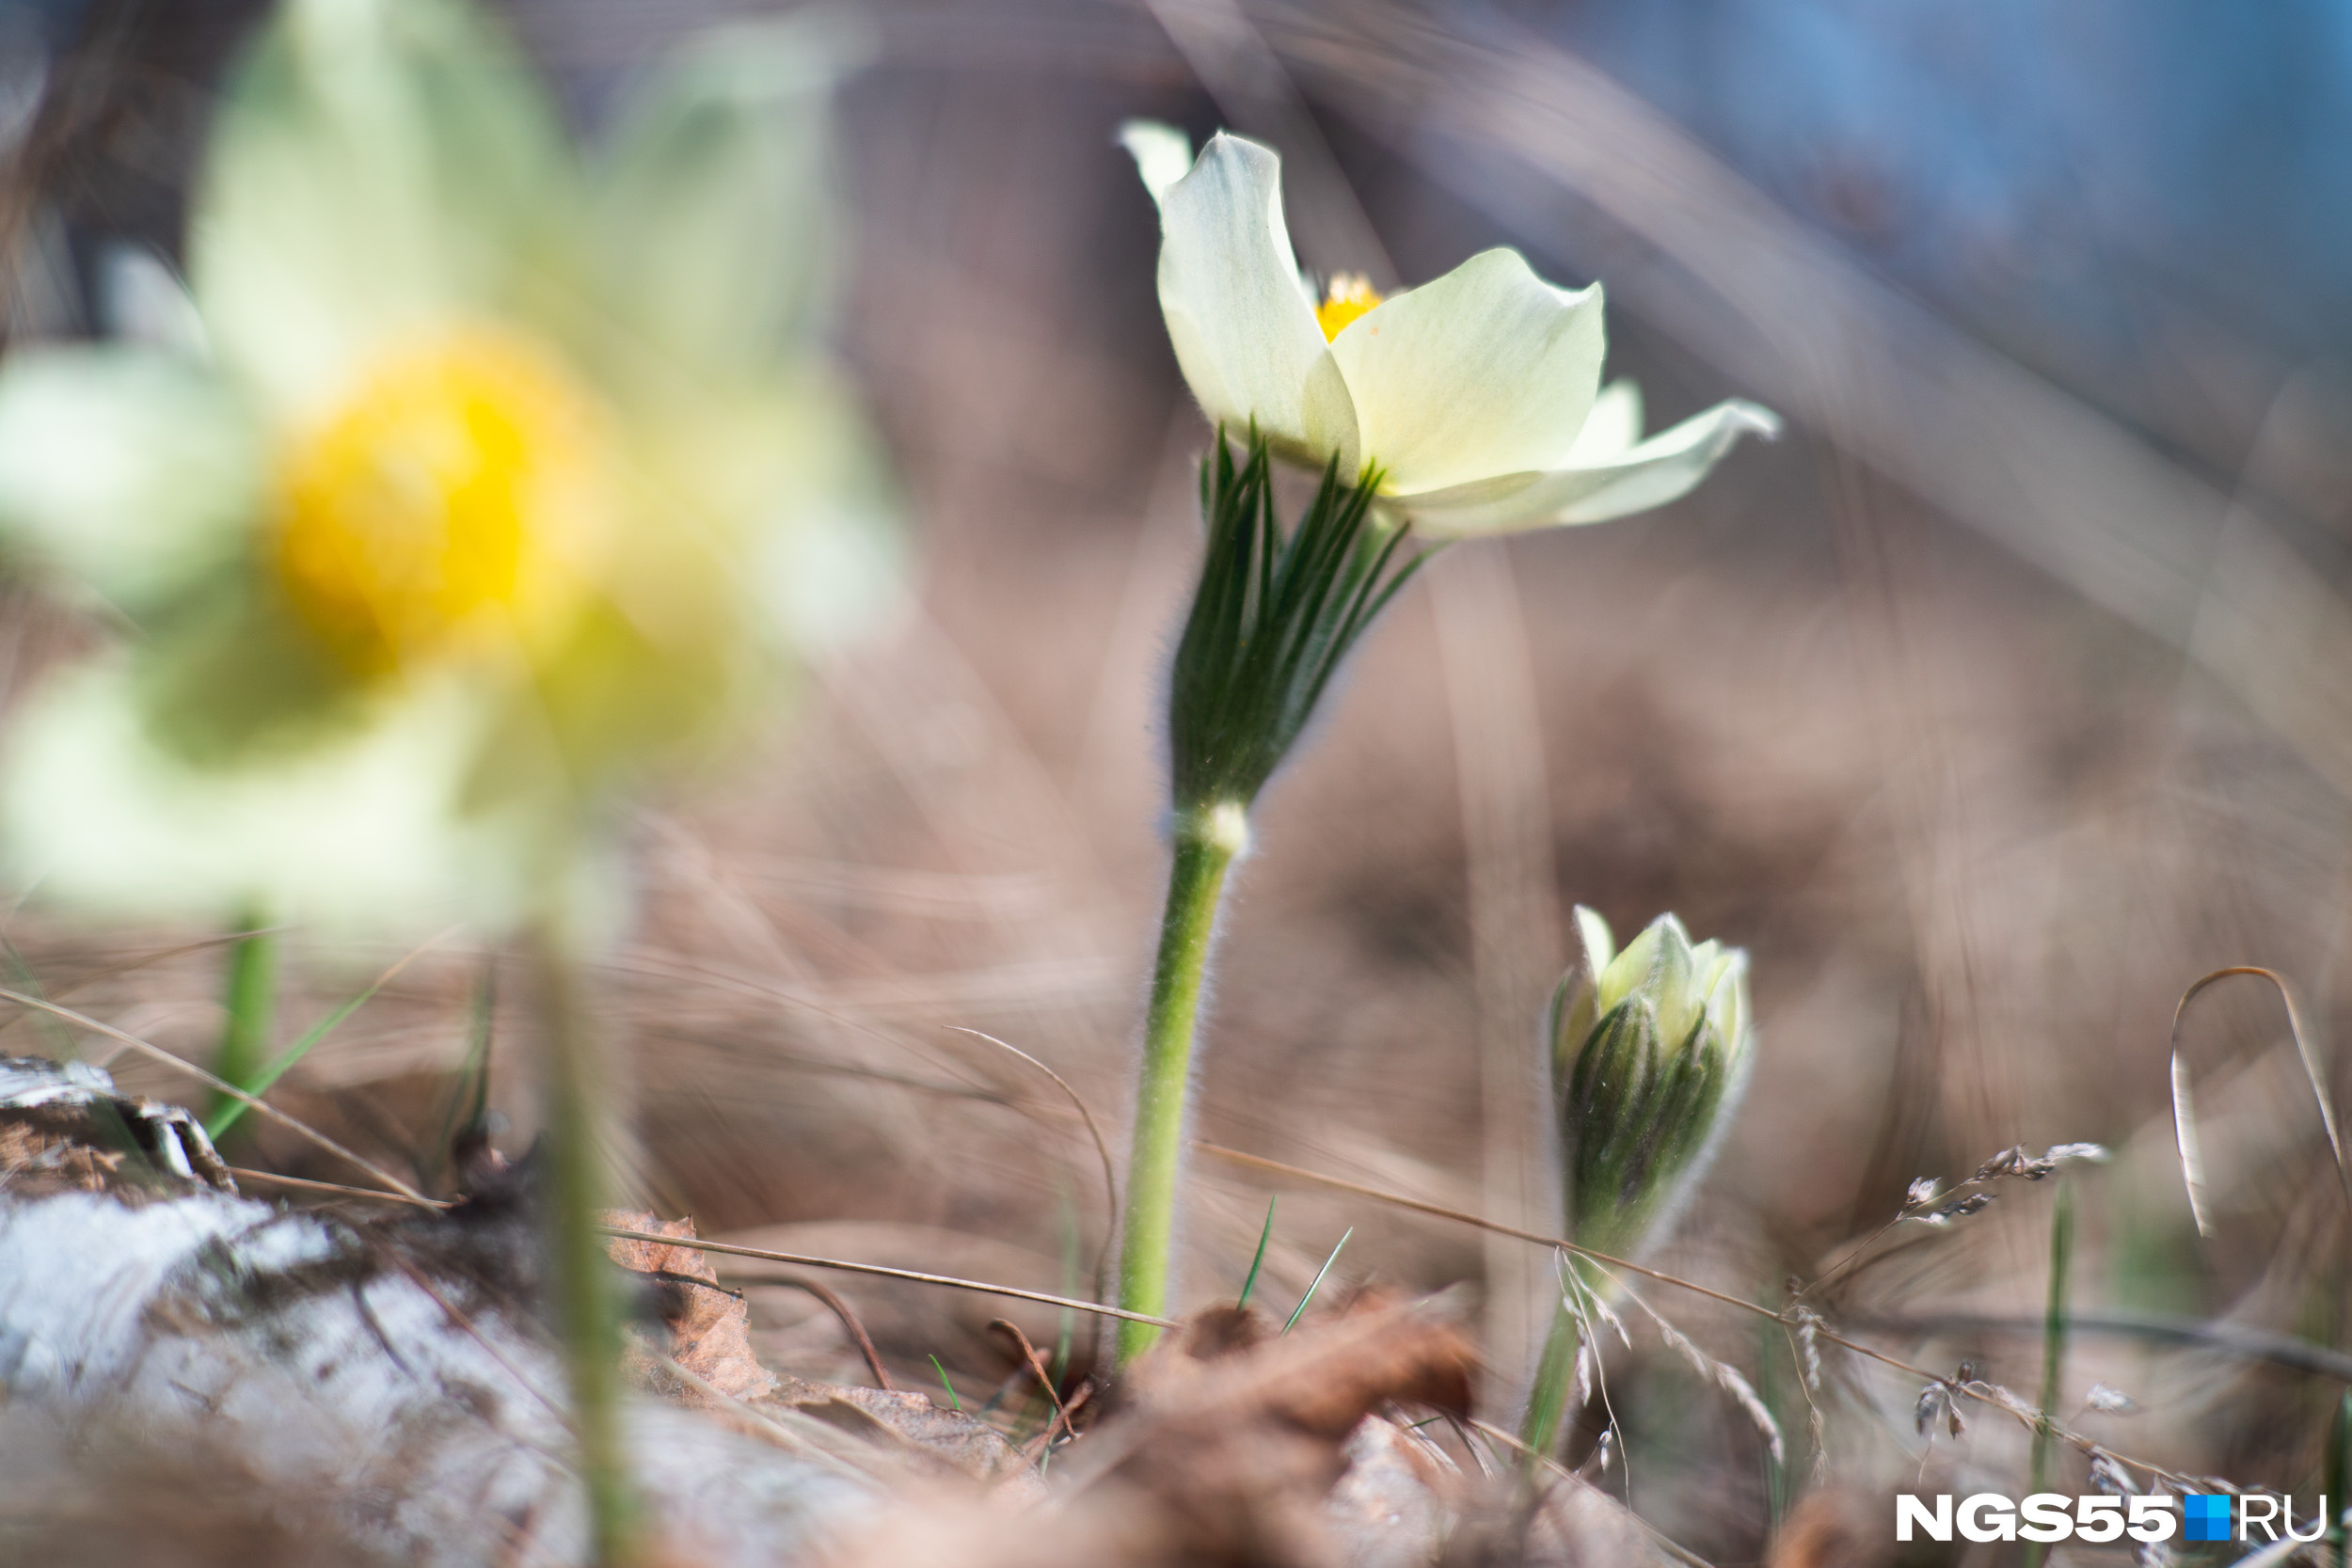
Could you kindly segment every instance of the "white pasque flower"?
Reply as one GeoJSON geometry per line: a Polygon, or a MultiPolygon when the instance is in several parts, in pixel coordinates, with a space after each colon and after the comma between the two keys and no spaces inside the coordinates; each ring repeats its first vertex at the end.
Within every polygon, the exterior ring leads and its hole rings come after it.
{"type": "Polygon", "coordinates": [[[1237,431],[1253,423],[1279,452],[1319,466],[1336,456],[1343,475],[1376,465],[1383,505],[1428,536],[1459,536],[1599,521],[1661,505],[1688,492],[1743,434],[1777,435],[1778,417],[1753,403],[1732,399],[1645,441],[1640,389],[1625,380],[1602,388],[1602,289],[1561,290],[1542,280],[1513,249],[1483,251],[1438,280],[1383,298],[1354,275],[1335,277],[1320,304],[1299,272],[1283,221],[1278,154],[1262,145],[1220,132],[1195,159],[1187,137],[1168,126],[1131,121],[1120,135],[1163,217],[1158,292],[1180,367],[1208,419],[1237,431]]]}
{"type": "Polygon", "coordinates": [[[21,347],[0,368],[0,546],[16,564],[107,609],[126,638],[60,671],[13,716],[0,784],[0,871],[57,899],[107,911],[432,926],[457,912],[495,927],[599,863],[609,802],[656,763],[701,754],[740,723],[784,656],[843,632],[890,595],[890,533],[869,494],[860,426],[816,356],[827,214],[822,176],[827,51],[807,29],[742,26],[701,40],[647,77],[594,154],[571,147],[537,79],[470,0],[284,0],[216,110],[189,227],[189,293],[157,262],[117,270],[145,293],[111,314],[146,339],[21,347]]]}

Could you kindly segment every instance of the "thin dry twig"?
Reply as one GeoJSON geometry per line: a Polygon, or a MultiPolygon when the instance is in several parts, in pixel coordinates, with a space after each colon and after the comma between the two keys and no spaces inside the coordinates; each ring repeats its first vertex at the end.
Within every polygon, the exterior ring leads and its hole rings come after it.
{"type": "Polygon", "coordinates": [[[850,1335],[881,1389],[896,1393],[896,1387],[860,1318],[847,1301],[822,1283],[805,1279],[782,1279],[774,1283],[806,1291],[831,1310],[850,1335]]]}
{"type": "Polygon", "coordinates": [[[357,1187],[236,1166],[225,1166],[231,1176],[241,1180],[250,1180],[343,1196],[396,1203],[436,1211],[444,1211],[456,1206],[453,1201],[412,1197],[401,1194],[357,1187]]]}
{"type": "Polygon", "coordinates": [[[1077,1412],[1088,1402],[1096,1388],[1093,1381],[1089,1378],[1085,1380],[1068,1402],[1057,1409],[1057,1415],[1041,1435],[1023,1449],[1024,1460],[1034,1463],[1035,1456],[1041,1456],[1050,1449],[1057,1435],[1065,1431],[1076,1435],[1072,1421],[1077,1412]]]}
{"type": "Polygon", "coordinates": [[[48,1013],[68,1022],[105,1036],[244,1103],[252,1112],[277,1122],[382,1182],[394,1193],[420,1203],[431,1203],[422,1194],[315,1129],[206,1070],[157,1046],[75,1011],[8,988],[0,988],[0,999],[48,1013]]]}
{"type": "Polygon", "coordinates": [[[684,1243],[679,1238],[621,1227],[599,1226],[596,1232],[610,1238],[651,1242],[672,1246],[688,1245],[702,1252],[810,1267],[824,1268],[993,1294],[1105,1316],[1139,1322],[1165,1328],[1181,1326],[1175,1320],[1134,1312],[1108,1305],[1012,1287],[866,1263],[767,1250],[699,1239],[684,1243]]]}

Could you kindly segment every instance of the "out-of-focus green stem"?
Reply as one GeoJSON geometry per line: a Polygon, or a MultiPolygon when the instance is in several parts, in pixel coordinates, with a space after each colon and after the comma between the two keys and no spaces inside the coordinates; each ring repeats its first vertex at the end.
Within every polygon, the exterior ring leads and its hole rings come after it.
{"type": "Polygon", "coordinates": [[[546,1073],[549,1160],[547,1223],[549,1279],[569,1376],[572,1416],[597,1568],[627,1568],[640,1560],[637,1506],[628,1466],[622,1425],[619,1322],[613,1268],[596,1227],[607,1204],[605,1164],[613,1123],[612,1086],[586,1004],[578,956],[559,931],[543,926],[534,941],[546,1073]]]}
{"type": "MultiPolygon", "coordinates": [[[[2029,1492],[2038,1493],[2048,1491],[2057,1415],[2070,1321],[2069,1290],[2075,1205],[2072,1184],[2061,1177],[2054,1206],[2051,1235],[2050,1274],[2046,1299],[2044,1356],[2039,1403],[2042,1418],[2036,1426],[2030,1455],[2029,1492]]],[[[2027,1568],[2039,1568],[2047,1554],[2044,1543],[2028,1543],[2024,1558],[2027,1568]]]]}
{"type": "Polygon", "coordinates": [[[1553,1457],[1567,1411],[1569,1386],[1579,1341],[1578,1323],[1564,1295],[1558,1300],[1534,1376],[1519,1435],[1533,1455],[1553,1457]]]}
{"type": "MultiPolygon", "coordinates": [[[[278,938],[260,919],[248,918],[229,950],[224,993],[225,1024],[213,1068],[215,1076],[252,1093],[262,1070],[274,1027],[278,972],[278,938]]],[[[225,1117],[232,1107],[242,1110],[242,1102],[216,1092],[207,1109],[207,1122],[225,1117]]]]}
{"type": "Polygon", "coordinates": [[[2344,1521],[2348,1498],[2352,1498],[2352,1390],[2342,1395],[2329,1428],[2326,1454],[2328,1489],[2322,1510],[2327,1525],[2326,1539],[2329,1544],[2328,1559],[2335,1568],[2346,1568],[2347,1544],[2344,1521]]]}
{"type": "MultiPolygon", "coordinates": [[[[1178,814],[1169,885],[1148,1006],[1122,1232],[1119,1305],[1130,1311],[1164,1317],[1168,1293],[1172,1231],[1199,1000],[1227,869],[1247,843],[1247,816],[1240,805],[1227,804],[1178,814]]],[[[1118,1333],[1118,1362],[1125,1366],[1155,1340],[1160,1331],[1150,1324],[1122,1319],[1118,1333]]]]}

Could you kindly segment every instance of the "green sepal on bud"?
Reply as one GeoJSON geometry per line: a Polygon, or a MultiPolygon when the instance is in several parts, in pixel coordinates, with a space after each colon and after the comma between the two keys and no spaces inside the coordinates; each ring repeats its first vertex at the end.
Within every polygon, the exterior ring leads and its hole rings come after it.
{"type": "Polygon", "coordinates": [[[1246,811],[1308,724],[1334,673],[1359,636],[1426,557],[1399,558],[1406,531],[1376,509],[1378,474],[1370,468],[1349,483],[1332,458],[1298,526],[1285,533],[1278,522],[1268,440],[1253,427],[1242,440],[1240,457],[1223,430],[1200,468],[1207,548],[1195,598],[1174,658],[1169,714],[1172,795],[1180,815],[1232,805],[1246,811]]]}
{"type": "Polygon", "coordinates": [[[1693,945],[1677,917],[1663,914],[1619,952],[1604,919],[1581,906],[1576,912],[1585,946],[1585,961],[1556,989],[1548,1025],[1564,1151],[1570,1236],[1581,1245],[1620,1257],[1637,1250],[1672,1220],[1702,1175],[1745,1084],[1752,1051],[1745,953],[1711,941],[1693,945]]]}

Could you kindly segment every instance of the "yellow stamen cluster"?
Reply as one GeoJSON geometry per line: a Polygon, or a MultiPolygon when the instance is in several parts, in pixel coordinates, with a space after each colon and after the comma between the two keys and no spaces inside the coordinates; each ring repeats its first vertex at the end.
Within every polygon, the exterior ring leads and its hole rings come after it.
{"type": "Polygon", "coordinates": [[[1380,304],[1383,296],[1372,287],[1367,277],[1360,274],[1339,273],[1329,280],[1324,301],[1316,307],[1316,317],[1327,341],[1333,340],[1347,326],[1380,304]]]}
{"type": "Polygon", "coordinates": [[[282,465],[276,565],[297,612],[343,665],[373,676],[444,654],[503,648],[531,658],[561,636],[580,606],[607,530],[596,405],[564,370],[529,343],[501,333],[471,328],[401,348],[373,365],[326,420],[291,444],[282,465]]]}

